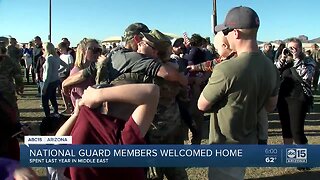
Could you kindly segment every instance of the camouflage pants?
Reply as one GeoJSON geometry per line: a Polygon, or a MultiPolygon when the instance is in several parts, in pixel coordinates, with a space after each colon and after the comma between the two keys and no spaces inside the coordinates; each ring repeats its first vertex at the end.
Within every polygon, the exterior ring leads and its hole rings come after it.
{"type": "Polygon", "coordinates": [[[149,167],[148,171],[148,175],[147,179],[152,180],[162,180],[164,179],[164,175],[168,180],[187,180],[188,178],[187,174],[184,168],[177,168],[173,167],[169,168],[159,167],[149,167]]]}
{"type": "MultiPolygon", "coordinates": [[[[185,168],[181,167],[167,167],[169,168],[163,167],[149,167],[147,175],[147,179],[152,180],[163,180],[164,176],[169,180],[187,180],[188,178],[187,172],[186,172],[185,168]]],[[[161,138],[153,137],[149,134],[149,139],[151,144],[182,144],[184,143],[183,138],[184,133],[183,135],[182,127],[178,126],[177,128],[173,130],[173,132],[167,135],[166,138],[161,138]]]]}
{"type": "MultiPolygon", "coordinates": [[[[184,144],[183,137],[183,133],[180,116],[179,110],[177,104],[172,105],[174,106],[168,108],[164,108],[158,107],[158,111],[155,117],[153,124],[150,129],[147,136],[147,140],[149,144],[184,144]]],[[[164,179],[164,175],[168,180],[184,180],[188,179],[188,177],[185,168],[172,167],[168,168],[162,167],[150,167],[147,175],[148,179],[156,180],[160,180],[164,179]]]]}
{"type": "Polygon", "coordinates": [[[11,92],[2,92],[3,96],[4,97],[6,102],[7,102],[9,106],[15,109],[17,114],[16,115],[17,119],[16,119],[18,123],[20,120],[20,115],[17,103],[17,98],[15,92],[9,91],[11,92]]]}

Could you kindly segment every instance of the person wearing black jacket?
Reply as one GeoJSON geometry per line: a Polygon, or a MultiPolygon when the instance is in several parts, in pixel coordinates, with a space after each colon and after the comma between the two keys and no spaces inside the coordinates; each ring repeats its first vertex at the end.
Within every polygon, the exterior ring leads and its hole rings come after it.
{"type": "Polygon", "coordinates": [[[307,144],[308,141],[304,132],[304,125],[306,114],[309,110],[312,105],[312,98],[311,83],[315,70],[315,63],[313,59],[305,56],[302,52],[302,44],[300,40],[296,38],[289,39],[288,48],[285,48],[282,52],[281,58],[275,63],[280,72],[282,80],[280,87],[278,103],[278,110],[282,128],[282,133],[284,144],[293,144],[293,142],[297,144],[307,144]]]}

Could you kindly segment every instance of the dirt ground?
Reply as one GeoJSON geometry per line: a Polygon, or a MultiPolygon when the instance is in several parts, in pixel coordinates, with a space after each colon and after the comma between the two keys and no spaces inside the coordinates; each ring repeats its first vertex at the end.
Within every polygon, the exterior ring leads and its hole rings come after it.
{"type": "MultiPolygon", "coordinates": [[[[295,179],[293,180],[311,180],[320,179],[320,168],[313,168],[311,171],[303,172],[296,170],[296,168],[289,167],[285,168],[267,168],[251,167],[253,168],[247,168],[245,179],[249,179],[272,180],[284,179],[283,180],[295,179]]],[[[20,111],[21,121],[24,123],[29,123],[33,130],[32,134],[39,134],[39,125],[44,114],[42,109],[40,106],[40,98],[35,97],[36,91],[36,85],[26,85],[24,95],[18,97],[18,104],[20,111]]],[[[315,105],[312,113],[308,114],[305,127],[306,133],[308,137],[309,144],[319,144],[320,140],[320,125],[320,96],[316,94],[315,99],[315,105]]],[[[282,144],[281,131],[280,124],[277,113],[269,114],[269,144],[282,144]]],[[[190,180],[203,180],[207,179],[207,168],[187,168],[188,175],[190,180]]],[[[45,180],[45,172],[44,168],[35,168],[36,172],[45,180]]],[[[59,96],[59,111],[61,112],[63,109],[61,98],[59,96]]],[[[208,121],[204,127],[204,131],[208,132],[208,121]]],[[[207,142],[207,135],[203,141],[205,145],[207,142]]]]}

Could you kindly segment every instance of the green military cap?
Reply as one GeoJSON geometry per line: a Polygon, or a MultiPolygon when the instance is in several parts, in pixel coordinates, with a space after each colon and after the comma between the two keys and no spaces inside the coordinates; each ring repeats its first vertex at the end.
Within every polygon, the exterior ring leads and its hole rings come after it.
{"type": "Polygon", "coordinates": [[[135,36],[133,35],[138,35],[142,32],[145,33],[149,33],[150,31],[149,29],[145,24],[141,23],[132,23],[134,24],[130,24],[125,30],[124,34],[124,38],[126,41],[131,39],[135,36]]]}
{"type": "Polygon", "coordinates": [[[148,33],[141,33],[146,39],[152,43],[153,47],[159,51],[166,50],[170,45],[171,47],[171,42],[169,38],[164,34],[158,30],[156,28],[148,33]]]}

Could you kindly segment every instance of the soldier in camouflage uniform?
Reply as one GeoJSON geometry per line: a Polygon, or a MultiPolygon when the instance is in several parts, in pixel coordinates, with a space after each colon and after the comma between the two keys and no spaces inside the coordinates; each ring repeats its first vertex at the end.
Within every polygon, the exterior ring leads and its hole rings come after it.
{"type": "MultiPolygon", "coordinates": [[[[174,82],[166,81],[157,77],[154,81],[154,83],[160,86],[160,96],[159,103],[157,108],[157,112],[153,121],[151,125],[147,136],[147,140],[149,144],[184,144],[183,137],[184,136],[181,120],[180,113],[178,105],[176,101],[176,97],[180,90],[180,85],[174,82]]],[[[163,180],[165,175],[168,180],[175,179],[188,179],[187,174],[184,168],[178,168],[172,167],[168,168],[162,167],[149,167],[148,178],[151,179],[163,180]]]]}
{"type": "MultiPolygon", "coordinates": [[[[147,139],[148,143],[153,144],[184,144],[183,137],[183,132],[179,108],[176,98],[180,91],[181,87],[179,83],[166,80],[162,79],[164,78],[155,77],[153,81],[156,84],[160,86],[160,96],[159,103],[157,108],[157,112],[148,132],[147,139]]],[[[172,46],[170,40],[163,34],[157,30],[152,30],[149,34],[144,33],[144,37],[148,39],[148,34],[159,40],[155,45],[155,47],[158,51],[157,55],[159,59],[163,64],[167,64],[178,69],[178,66],[169,61],[171,53],[172,46]]],[[[184,168],[166,168],[152,167],[149,168],[148,177],[150,179],[164,179],[165,175],[168,180],[177,179],[181,180],[188,179],[187,174],[184,168]]]]}
{"type": "Polygon", "coordinates": [[[7,53],[8,55],[15,63],[20,64],[20,61],[23,55],[22,50],[17,47],[17,42],[15,38],[10,38],[10,44],[7,48],[7,53]]]}
{"type": "Polygon", "coordinates": [[[15,91],[19,94],[23,92],[23,81],[20,67],[19,63],[16,63],[6,54],[7,50],[5,47],[6,43],[0,42],[0,106],[1,120],[0,141],[1,142],[0,155],[2,157],[6,157],[11,159],[20,160],[19,151],[19,143],[16,137],[11,137],[16,133],[21,131],[26,132],[19,122],[19,113],[16,100],[15,91]]]}
{"type": "Polygon", "coordinates": [[[0,57],[0,91],[4,98],[7,103],[13,108],[17,109],[17,117],[19,118],[18,108],[17,103],[17,99],[15,93],[16,92],[19,94],[23,93],[23,88],[24,88],[22,75],[20,65],[11,60],[10,57],[5,54],[6,50],[6,48],[4,47],[0,47],[0,52],[1,50],[0,57]]]}

